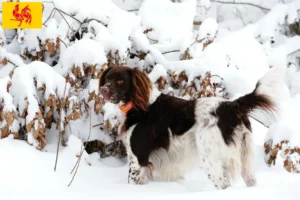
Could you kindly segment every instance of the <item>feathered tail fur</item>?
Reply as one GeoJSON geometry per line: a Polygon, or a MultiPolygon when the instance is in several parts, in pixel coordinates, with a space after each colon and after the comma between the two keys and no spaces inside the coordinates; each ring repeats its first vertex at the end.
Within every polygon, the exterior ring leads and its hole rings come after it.
{"type": "Polygon", "coordinates": [[[235,100],[231,101],[222,102],[216,110],[216,114],[219,118],[218,125],[222,133],[224,140],[228,144],[234,141],[232,138],[235,128],[239,125],[244,124],[251,132],[251,125],[249,119],[249,114],[256,109],[264,111],[271,115],[275,114],[277,110],[277,104],[275,100],[272,96],[279,91],[283,84],[284,80],[284,69],[281,67],[274,67],[269,70],[257,83],[254,91],[235,100]]]}

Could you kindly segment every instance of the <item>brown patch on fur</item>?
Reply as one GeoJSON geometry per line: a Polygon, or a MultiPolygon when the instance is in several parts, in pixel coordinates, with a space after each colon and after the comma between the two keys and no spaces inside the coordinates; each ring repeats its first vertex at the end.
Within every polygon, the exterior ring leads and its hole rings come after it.
{"type": "Polygon", "coordinates": [[[152,88],[150,79],[148,78],[146,74],[141,71],[137,68],[134,68],[132,74],[133,92],[131,98],[131,100],[136,108],[146,111],[149,105],[149,102],[148,102],[150,94],[150,91],[152,88]]]}
{"type": "Polygon", "coordinates": [[[100,77],[98,88],[98,92],[100,93],[100,89],[105,83],[105,77],[107,74],[113,67],[109,67],[105,70],[104,70],[100,77]]]}
{"type": "Polygon", "coordinates": [[[227,101],[220,103],[219,107],[217,108],[215,113],[212,113],[212,115],[218,117],[218,126],[221,131],[223,137],[226,144],[234,143],[233,137],[234,131],[238,125],[244,124],[249,131],[252,131],[251,124],[249,120],[249,115],[252,111],[256,109],[260,109],[270,114],[276,111],[276,106],[272,99],[268,96],[260,94],[257,94],[257,89],[261,83],[258,82],[255,90],[251,93],[243,96],[233,101],[227,101]]]}

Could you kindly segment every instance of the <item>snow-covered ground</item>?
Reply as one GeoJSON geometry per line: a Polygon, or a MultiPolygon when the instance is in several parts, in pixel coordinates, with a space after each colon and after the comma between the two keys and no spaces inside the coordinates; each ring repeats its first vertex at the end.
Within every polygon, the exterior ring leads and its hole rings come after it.
{"type": "MultiPolygon", "coordinates": [[[[48,1],[44,3],[43,30],[4,30],[0,27],[0,129],[0,200],[15,199],[30,200],[35,199],[76,200],[105,199],[225,199],[267,199],[278,200],[287,199],[296,200],[300,199],[300,174],[290,173],[283,167],[282,154],[278,154],[276,165],[269,167],[265,161],[264,143],[270,139],[274,140],[272,148],[283,140],[289,140],[291,148],[300,148],[300,131],[299,124],[300,102],[300,34],[289,28],[300,21],[300,0],[235,0],[171,0],[56,0],[48,1]],[[112,138],[97,126],[89,127],[109,119],[112,126],[117,124],[117,107],[107,103],[103,109],[104,115],[100,114],[101,106],[98,96],[98,72],[104,69],[109,62],[116,64],[124,63],[131,67],[138,66],[142,69],[154,68],[148,76],[154,84],[161,77],[170,80],[170,73],[177,77],[183,71],[188,79],[179,86],[196,81],[195,77],[203,76],[209,71],[214,75],[221,77],[229,98],[234,99],[252,91],[258,79],[266,73],[270,67],[285,67],[286,79],[282,89],[273,94],[280,106],[280,112],[276,119],[266,117],[257,112],[251,115],[271,128],[266,128],[255,120],[251,120],[253,128],[253,138],[255,149],[255,169],[258,185],[248,189],[240,178],[232,187],[218,192],[200,169],[196,169],[181,181],[166,183],[155,180],[145,185],[134,186],[127,183],[128,167],[125,159],[109,158],[100,158],[98,153],[88,154],[84,152],[74,182],[68,187],[73,175],[71,172],[81,151],[83,141],[100,140],[106,143],[112,142],[112,138]],[[58,131],[65,131],[66,147],[60,146],[57,169],[54,173],[58,131]],[[12,135],[8,136],[3,130],[8,130],[16,136],[25,128],[19,125],[26,125],[27,141],[14,139],[12,135]],[[45,140],[46,145],[40,152],[36,148],[41,140],[45,140]],[[52,120],[53,126],[49,129],[44,129],[47,123],[46,116],[52,120]],[[68,97],[67,110],[59,102],[68,97]],[[40,106],[48,113],[42,116],[40,106]],[[62,125],[68,120],[67,127],[62,125]],[[35,58],[44,62],[37,61],[32,62],[35,58]]],[[[177,96],[179,91],[167,83],[164,92],[172,91],[177,96]]],[[[300,171],[300,156],[294,153],[290,159],[299,160],[297,166],[300,171]]],[[[187,95],[180,98],[192,98],[187,95]]]]}
{"type": "MultiPolygon", "coordinates": [[[[70,187],[67,187],[72,177],[70,173],[77,160],[76,154],[79,154],[81,144],[76,137],[71,137],[68,146],[60,151],[57,170],[54,173],[55,153],[55,148],[49,150],[49,152],[40,152],[36,150],[23,141],[14,140],[10,138],[0,140],[0,157],[1,161],[0,168],[0,197],[4,200],[14,199],[31,200],[35,199],[78,200],[107,199],[107,200],[122,199],[213,199],[271,199],[275,200],[288,199],[295,200],[299,199],[300,193],[300,179],[299,175],[291,174],[280,167],[270,168],[265,165],[263,158],[263,143],[267,130],[260,124],[252,120],[254,130],[253,134],[255,147],[255,171],[257,176],[258,182],[257,186],[248,189],[240,178],[233,186],[225,190],[217,191],[209,181],[205,175],[200,169],[196,169],[192,172],[182,181],[166,183],[154,181],[144,185],[135,186],[127,184],[127,178],[128,168],[126,163],[113,158],[101,159],[95,154],[89,155],[85,155],[81,163],[74,180],[70,187]]],[[[55,146],[56,142],[55,137],[49,143],[55,146]]]]}

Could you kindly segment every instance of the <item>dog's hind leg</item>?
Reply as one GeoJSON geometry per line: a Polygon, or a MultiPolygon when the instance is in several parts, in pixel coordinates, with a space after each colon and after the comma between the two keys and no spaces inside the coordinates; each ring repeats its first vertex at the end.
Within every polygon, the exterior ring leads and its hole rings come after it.
{"type": "Polygon", "coordinates": [[[236,175],[238,167],[239,167],[239,163],[235,162],[235,157],[239,158],[239,154],[236,155],[230,151],[230,147],[226,145],[218,128],[216,126],[201,132],[199,130],[199,135],[196,136],[197,142],[197,148],[199,153],[200,159],[200,166],[204,171],[213,184],[217,189],[225,189],[229,187],[232,183],[236,175]]]}
{"type": "Polygon", "coordinates": [[[202,167],[202,168],[205,172],[212,183],[215,187],[217,189],[225,189],[231,186],[232,178],[230,170],[228,170],[229,168],[220,160],[209,158],[211,159],[205,160],[204,161],[202,167]]]}
{"type": "Polygon", "coordinates": [[[250,132],[245,132],[242,139],[241,150],[241,151],[242,175],[243,179],[248,187],[255,186],[256,184],[256,179],[254,174],[253,165],[253,159],[252,144],[250,132]]]}

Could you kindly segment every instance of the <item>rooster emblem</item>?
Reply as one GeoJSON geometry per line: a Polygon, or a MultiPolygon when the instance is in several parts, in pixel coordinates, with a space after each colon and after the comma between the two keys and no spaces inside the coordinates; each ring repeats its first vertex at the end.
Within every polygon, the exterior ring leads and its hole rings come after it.
{"type": "Polygon", "coordinates": [[[31,14],[31,10],[28,5],[22,9],[20,13],[19,12],[19,5],[18,3],[15,7],[15,8],[12,13],[15,19],[11,19],[11,20],[18,21],[21,23],[17,26],[19,27],[21,26],[23,21],[25,20],[25,24],[26,23],[31,25],[32,16],[31,14]]]}

